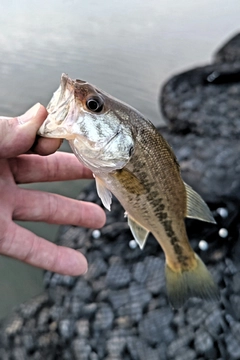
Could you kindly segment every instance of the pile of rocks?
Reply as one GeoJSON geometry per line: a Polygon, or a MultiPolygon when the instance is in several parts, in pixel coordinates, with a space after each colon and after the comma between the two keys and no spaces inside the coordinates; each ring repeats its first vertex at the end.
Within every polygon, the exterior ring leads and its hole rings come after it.
{"type": "Polygon", "coordinates": [[[168,128],[161,131],[173,147],[181,166],[183,178],[201,194],[206,201],[217,202],[232,198],[235,202],[240,200],[240,146],[239,142],[240,132],[240,35],[238,35],[219,50],[215,57],[215,61],[213,65],[196,68],[173,77],[164,86],[161,95],[161,107],[168,124],[168,128]]]}
{"type": "MultiPolygon", "coordinates": [[[[89,260],[89,272],[84,276],[76,278],[47,272],[44,277],[46,293],[19,307],[13,315],[2,324],[0,336],[0,359],[24,360],[26,359],[103,360],[151,360],[240,359],[240,279],[238,265],[233,254],[239,259],[239,245],[236,241],[239,233],[239,212],[232,208],[229,216],[221,218],[219,209],[215,213],[218,220],[218,227],[210,225],[205,229],[204,238],[209,245],[208,250],[201,253],[198,245],[202,237],[196,236],[198,221],[190,221],[188,227],[192,245],[206,262],[221,290],[221,303],[211,303],[193,299],[179,310],[171,310],[166,295],[164,272],[164,255],[158,244],[151,236],[143,252],[133,244],[132,237],[123,217],[124,212],[118,202],[114,200],[112,212],[108,214],[107,225],[100,231],[90,230],[69,226],[62,227],[57,243],[81,250],[89,260]],[[222,241],[218,234],[219,228],[232,228],[227,241],[222,241]]],[[[94,186],[87,188],[81,195],[82,199],[98,202],[94,186]]]]}
{"type": "MultiPolygon", "coordinates": [[[[44,294],[19,307],[14,313],[0,325],[0,360],[53,360],[57,359],[70,360],[205,360],[236,360],[240,358],[240,267],[239,263],[240,253],[239,232],[240,228],[239,193],[235,192],[239,187],[237,134],[231,124],[226,126],[221,116],[221,123],[211,126],[210,122],[218,108],[214,109],[209,120],[207,107],[210,111],[210,92],[213,104],[221,102],[218,97],[226,93],[226,87],[240,86],[240,84],[216,85],[216,91],[211,90],[212,84],[196,83],[197,76],[192,69],[193,75],[188,73],[180,75],[181,79],[170,80],[163,90],[163,110],[172,125],[172,132],[165,129],[161,130],[175,149],[182,168],[185,179],[209,201],[218,225],[207,224],[191,220],[187,221],[188,232],[192,247],[206,263],[221,291],[221,302],[212,303],[191,299],[179,310],[172,310],[167,301],[164,271],[164,254],[156,241],[151,235],[143,252],[136,246],[123,215],[124,211],[114,198],[111,212],[107,214],[107,225],[100,231],[68,226],[63,226],[57,240],[58,244],[78,249],[86,255],[89,263],[89,270],[86,275],[77,278],[46,272],[44,278],[46,290],[44,294]],[[225,173],[226,183],[221,183],[225,173]],[[192,88],[196,88],[195,99],[192,88]],[[187,121],[188,126],[182,125],[187,121]]],[[[95,190],[95,185],[91,185],[80,194],[80,199],[100,203],[95,190]]]]}

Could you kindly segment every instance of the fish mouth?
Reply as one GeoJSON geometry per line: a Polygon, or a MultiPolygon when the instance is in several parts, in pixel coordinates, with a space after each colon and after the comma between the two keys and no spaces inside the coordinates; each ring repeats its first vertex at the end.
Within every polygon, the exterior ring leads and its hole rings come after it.
{"type": "Polygon", "coordinates": [[[61,82],[59,87],[54,93],[52,98],[47,106],[48,115],[38,131],[38,135],[45,137],[52,138],[65,138],[68,140],[73,139],[75,135],[71,133],[71,124],[67,124],[70,122],[74,122],[79,112],[76,109],[74,105],[74,90],[73,81],[66,74],[62,74],[61,78],[61,82]]]}

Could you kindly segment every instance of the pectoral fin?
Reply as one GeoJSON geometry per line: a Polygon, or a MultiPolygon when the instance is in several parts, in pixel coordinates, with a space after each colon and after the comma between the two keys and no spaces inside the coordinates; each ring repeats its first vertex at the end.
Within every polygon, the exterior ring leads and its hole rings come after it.
{"type": "Polygon", "coordinates": [[[144,248],[147,238],[149,231],[144,228],[138,223],[135,220],[128,216],[128,224],[130,228],[135,240],[139,246],[141,250],[144,248]]]}
{"type": "Polygon", "coordinates": [[[105,186],[105,185],[101,179],[95,176],[96,183],[96,187],[98,195],[100,198],[103,204],[107,210],[111,211],[112,195],[112,194],[105,186]]]}
{"type": "Polygon", "coordinates": [[[186,191],[187,197],[187,212],[186,217],[193,218],[204,221],[212,223],[216,223],[216,222],[213,217],[211,212],[207,205],[198,193],[195,192],[190,186],[185,183],[184,183],[186,191]]]}

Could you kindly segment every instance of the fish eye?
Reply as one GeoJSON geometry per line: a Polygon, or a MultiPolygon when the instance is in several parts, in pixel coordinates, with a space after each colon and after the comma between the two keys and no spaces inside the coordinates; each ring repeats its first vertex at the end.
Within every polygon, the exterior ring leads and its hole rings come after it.
{"type": "Polygon", "coordinates": [[[99,97],[93,97],[91,98],[86,101],[86,105],[87,107],[90,111],[98,113],[102,111],[103,107],[103,100],[99,97]]]}

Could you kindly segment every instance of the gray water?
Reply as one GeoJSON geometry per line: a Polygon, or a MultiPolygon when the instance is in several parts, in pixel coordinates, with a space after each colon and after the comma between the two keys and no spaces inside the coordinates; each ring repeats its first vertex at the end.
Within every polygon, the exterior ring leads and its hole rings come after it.
{"type": "MultiPolygon", "coordinates": [[[[240,0],[204,0],[198,1],[182,0],[121,0],[89,1],[73,0],[52,0],[44,2],[39,0],[4,1],[0,2],[0,114],[10,116],[19,115],[36,102],[40,102],[46,105],[57,87],[62,72],[68,73],[71,77],[89,81],[115,96],[137,108],[149,118],[156,125],[164,123],[159,111],[158,102],[160,87],[173,74],[211,61],[213,52],[224,42],[239,30],[240,0]]],[[[0,256],[0,318],[5,316],[18,304],[41,292],[43,288],[42,281],[42,271],[10,259],[0,256]]],[[[67,183],[35,184],[28,187],[59,193],[75,198],[83,184],[80,180],[67,183]]],[[[24,223],[27,228],[50,240],[54,240],[57,232],[57,226],[38,223],[24,223]]]]}

